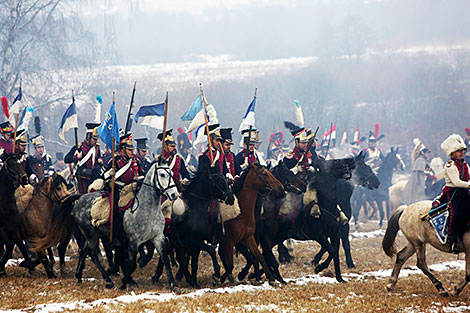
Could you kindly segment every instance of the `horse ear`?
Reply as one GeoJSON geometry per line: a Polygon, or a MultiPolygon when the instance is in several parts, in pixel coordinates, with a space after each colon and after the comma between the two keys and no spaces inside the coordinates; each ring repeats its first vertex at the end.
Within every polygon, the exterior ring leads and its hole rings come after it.
{"type": "Polygon", "coordinates": [[[391,148],[391,152],[394,152],[394,148],[392,146],[391,148]]]}

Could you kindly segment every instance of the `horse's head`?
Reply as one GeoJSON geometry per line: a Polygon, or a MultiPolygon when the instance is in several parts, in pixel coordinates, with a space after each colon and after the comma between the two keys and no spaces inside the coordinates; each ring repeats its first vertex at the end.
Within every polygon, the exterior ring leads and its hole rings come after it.
{"type": "Polygon", "coordinates": [[[275,178],[279,180],[283,185],[285,190],[289,192],[293,192],[297,194],[300,194],[306,191],[306,187],[307,185],[301,175],[297,175],[287,168],[284,163],[280,160],[279,164],[271,169],[271,172],[275,178]]]}
{"type": "Polygon", "coordinates": [[[250,185],[248,187],[259,191],[264,194],[273,194],[276,198],[281,198],[285,196],[285,192],[282,183],[273,176],[266,167],[262,166],[258,164],[251,164],[246,179],[245,183],[250,185]]]}
{"type": "Polygon", "coordinates": [[[26,162],[26,154],[9,154],[4,161],[4,164],[2,170],[6,175],[8,179],[12,182],[15,188],[20,184],[24,186],[28,183],[28,178],[25,169],[24,162],[26,162]]]}
{"type": "Polygon", "coordinates": [[[61,173],[55,173],[47,179],[50,181],[49,189],[50,199],[54,201],[58,201],[60,202],[67,198],[70,194],[69,190],[67,188],[67,184],[65,180],[60,174],[61,173]]]}
{"type": "Polygon", "coordinates": [[[399,153],[399,148],[394,149],[392,146],[390,151],[385,158],[382,165],[391,167],[392,169],[396,169],[405,170],[406,166],[399,153]]]}
{"type": "Polygon", "coordinates": [[[178,196],[178,191],[175,183],[172,177],[172,173],[167,163],[163,162],[158,162],[153,165],[154,169],[153,182],[152,181],[153,186],[171,200],[175,200],[178,196]]]}
{"type": "Polygon", "coordinates": [[[356,168],[353,173],[353,177],[354,183],[372,190],[372,189],[376,189],[380,186],[380,181],[370,167],[364,162],[365,154],[362,150],[361,153],[355,157],[356,164],[356,168]]]}

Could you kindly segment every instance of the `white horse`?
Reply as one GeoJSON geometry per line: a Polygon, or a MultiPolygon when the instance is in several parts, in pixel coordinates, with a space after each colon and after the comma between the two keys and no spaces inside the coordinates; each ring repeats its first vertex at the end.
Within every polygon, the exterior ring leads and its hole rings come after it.
{"type": "MultiPolygon", "coordinates": [[[[383,239],[382,245],[383,249],[387,255],[392,258],[396,256],[395,263],[389,283],[386,287],[389,291],[394,290],[398,279],[399,273],[404,263],[415,253],[417,254],[417,265],[432,282],[435,286],[441,296],[449,296],[448,292],[443,288],[442,284],[432,273],[429,269],[426,262],[426,245],[430,244],[435,248],[443,252],[452,253],[449,246],[440,242],[434,230],[429,221],[428,213],[432,205],[431,201],[426,200],[414,203],[408,206],[401,206],[391,217],[388,223],[387,229],[383,239]],[[400,229],[403,233],[409,243],[397,253],[397,248],[395,244],[396,234],[400,229]]],[[[463,241],[459,243],[458,250],[465,253],[466,269],[465,279],[459,284],[455,288],[451,294],[456,297],[463,289],[470,280],[470,232],[466,232],[463,236],[463,241]]]]}

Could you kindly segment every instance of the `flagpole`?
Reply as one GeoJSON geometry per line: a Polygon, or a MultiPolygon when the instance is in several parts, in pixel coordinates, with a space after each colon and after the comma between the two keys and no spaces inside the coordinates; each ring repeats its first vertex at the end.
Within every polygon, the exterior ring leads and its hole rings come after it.
{"type": "Polygon", "coordinates": [[[162,147],[161,156],[160,160],[163,160],[165,146],[166,146],[165,140],[166,142],[166,132],[167,122],[168,104],[168,91],[166,91],[165,105],[165,109],[164,122],[163,128],[162,147]]]}
{"type": "Polygon", "coordinates": [[[214,158],[212,150],[212,144],[210,138],[208,121],[207,116],[206,100],[205,99],[202,87],[202,83],[199,83],[202,100],[204,112],[204,116],[206,132],[207,136],[209,150],[209,154],[211,165],[212,166],[214,166],[214,158]]]}
{"type": "MultiPolygon", "coordinates": [[[[110,214],[110,242],[112,242],[113,238],[113,232],[114,206],[114,202],[115,182],[115,175],[114,172],[111,178],[111,183],[110,204],[110,209],[111,207],[110,214]]],[[[112,172],[116,171],[115,170],[115,142],[114,133],[113,131],[112,144],[112,172]]],[[[115,93],[113,90],[113,103],[115,103],[115,93]]],[[[115,127],[115,125],[113,122],[113,127],[115,127]]]]}
{"type": "Polygon", "coordinates": [[[333,130],[332,129],[333,125],[332,121],[330,127],[330,132],[328,141],[327,150],[325,155],[325,159],[327,158],[329,151],[331,140],[333,130]]]}
{"type": "Polygon", "coordinates": [[[135,80],[131,98],[128,113],[125,127],[124,132],[124,134],[127,134],[129,130],[129,125],[130,115],[131,115],[134,103],[134,99],[136,90],[136,82],[135,80]]]}
{"type": "MultiPolygon", "coordinates": [[[[13,143],[12,154],[16,153],[15,152],[16,144],[17,131],[18,123],[18,119],[19,113],[15,113],[15,121],[14,138],[13,143]]],[[[20,84],[19,88],[21,89],[22,85],[22,78],[20,78],[20,84]]]]}
{"type": "MultiPolygon", "coordinates": [[[[74,127],[75,144],[75,145],[78,149],[78,127],[74,127]]],[[[74,89],[72,89],[72,103],[75,103],[74,93],[74,89]]],[[[78,117],[77,115],[77,119],[78,121],[78,117]]]]}

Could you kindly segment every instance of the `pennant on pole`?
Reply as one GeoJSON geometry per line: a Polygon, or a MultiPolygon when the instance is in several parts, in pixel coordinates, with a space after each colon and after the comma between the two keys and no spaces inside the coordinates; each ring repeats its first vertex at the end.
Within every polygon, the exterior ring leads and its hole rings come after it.
{"type": "Polygon", "coordinates": [[[98,134],[101,139],[108,147],[113,148],[113,141],[114,143],[114,148],[116,148],[119,142],[119,126],[117,117],[115,109],[115,103],[114,100],[109,110],[106,114],[103,122],[98,128],[98,134]]]}
{"type": "Polygon", "coordinates": [[[72,101],[72,104],[68,107],[63,116],[61,120],[61,123],[58,130],[60,139],[64,140],[65,142],[65,132],[66,132],[72,128],[78,128],[78,117],[76,109],[75,101],[72,101]]]}

